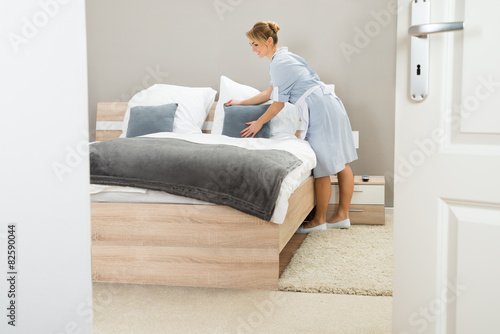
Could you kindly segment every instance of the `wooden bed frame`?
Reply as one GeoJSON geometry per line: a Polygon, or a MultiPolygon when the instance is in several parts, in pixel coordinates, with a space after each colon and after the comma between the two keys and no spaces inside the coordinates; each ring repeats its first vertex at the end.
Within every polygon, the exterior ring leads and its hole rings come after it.
{"type": "MultiPolygon", "coordinates": [[[[309,177],[303,185],[293,193],[289,200],[289,208],[283,224],[271,223],[241,212],[226,206],[216,205],[199,205],[97,202],[91,203],[92,228],[92,277],[94,282],[113,282],[143,284],[158,284],[188,286],[277,290],[279,275],[279,255],[294,233],[314,206],[314,193],[313,178],[309,177]]],[[[121,134],[121,124],[128,103],[98,103],[96,140],[100,141],[116,138],[121,134]]],[[[203,132],[209,133],[216,103],[214,103],[205,123],[203,132]]]]}

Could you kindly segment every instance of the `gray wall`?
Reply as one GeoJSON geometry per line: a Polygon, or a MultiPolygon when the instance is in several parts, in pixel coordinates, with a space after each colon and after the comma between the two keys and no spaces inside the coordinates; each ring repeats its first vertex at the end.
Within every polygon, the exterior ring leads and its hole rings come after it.
{"type": "Polygon", "coordinates": [[[351,121],[352,128],[360,132],[359,160],[351,164],[354,174],[386,175],[386,206],[393,206],[393,187],[395,87],[396,19],[394,8],[396,1],[380,0],[190,0],[185,1],[163,0],[122,1],[116,0],[86,0],[87,16],[90,124],[91,140],[95,134],[95,118],[97,102],[126,101],[137,92],[155,83],[164,83],[189,86],[210,86],[218,91],[220,75],[224,75],[236,81],[264,90],[269,85],[268,58],[260,59],[252,52],[244,33],[260,20],[273,20],[280,25],[279,46],[288,46],[290,51],[303,56],[324,82],[336,84],[336,93],[343,100],[351,121]]]}

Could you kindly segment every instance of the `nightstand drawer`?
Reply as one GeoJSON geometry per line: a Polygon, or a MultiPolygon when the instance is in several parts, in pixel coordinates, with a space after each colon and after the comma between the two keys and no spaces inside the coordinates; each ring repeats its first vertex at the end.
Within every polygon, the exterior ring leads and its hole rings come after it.
{"type": "MultiPolygon", "coordinates": [[[[381,225],[385,225],[385,207],[382,205],[351,205],[349,214],[351,222],[351,224],[358,224],[381,225]]],[[[328,206],[326,219],[329,219],[333,216],[337,209],[338,205],[334,204],[329,204],[328,206]]]]}
{"type": "MultiPolygon", "coordinates": [[[[359,204],[384,205],[385,202],[384,185],[354,185],[354,190],[351,202],[351,204],[359,204]]],[[[339,198],[339,194],[338,185],[332,185],[332,192],[329,204],[338,204],[339,198]]]]}

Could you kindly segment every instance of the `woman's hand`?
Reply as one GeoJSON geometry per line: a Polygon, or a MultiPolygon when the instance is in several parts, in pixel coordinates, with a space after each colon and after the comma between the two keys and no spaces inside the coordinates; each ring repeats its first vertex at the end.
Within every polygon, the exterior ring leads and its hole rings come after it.
{"type": "Polygon", "coordinates": [[[235,99],[231,99],[224,104],[226,106],[236,105],[240,105],[241,103],[241,101],[235,99]]]}
{"type": "Polygon", "coordinates": [[[240,136],[245,138],[251,135],[252,139],[258,131],[262,128],[263,124],[257,120],[257,121],[250,122],[246,122],[247,125],[250,125],[239,133],[243,134],[240,136]]]}

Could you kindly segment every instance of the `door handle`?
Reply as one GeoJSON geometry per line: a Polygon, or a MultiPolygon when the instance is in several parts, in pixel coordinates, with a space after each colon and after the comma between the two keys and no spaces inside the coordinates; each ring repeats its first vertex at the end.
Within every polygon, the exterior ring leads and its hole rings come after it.
{"type": "Polygon", "coordinates": [[[430,23],[430,12],[432,0],[413,0],[411,6],[411,25],[408,30],[411,41],[410,74],[410,98],[415,102],[422,102],[428,96],[429,86],[429,34],[453,31],[464,30],[464,22],[434,23],[430,23]]]}
{"type": "Polygon", "coordinates": [[[446,23],[436,23],[424,24],[414,25],[409,27],[408,31],[410,35],[422,38],[429,34],[457,31],[464,29],[464,22],[450,22],[446,23]]]}

